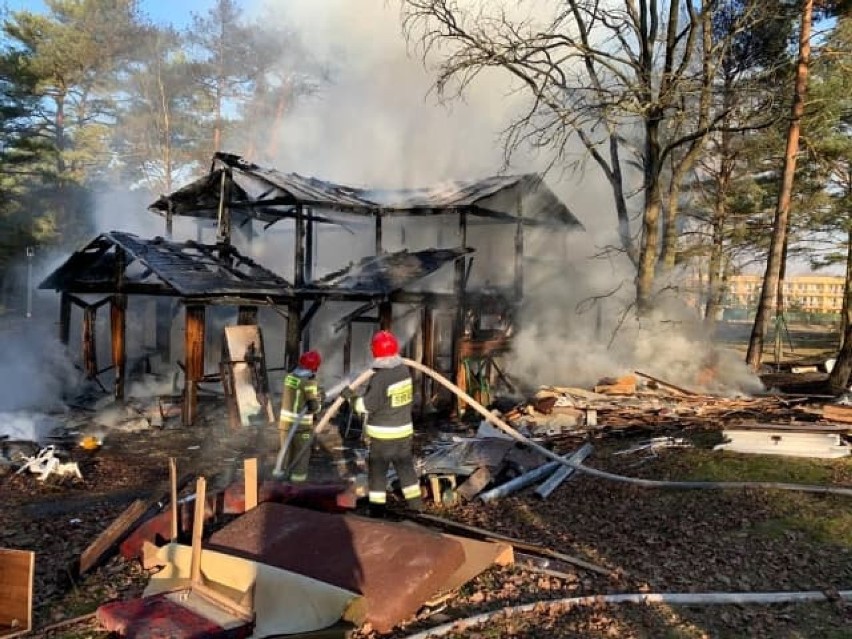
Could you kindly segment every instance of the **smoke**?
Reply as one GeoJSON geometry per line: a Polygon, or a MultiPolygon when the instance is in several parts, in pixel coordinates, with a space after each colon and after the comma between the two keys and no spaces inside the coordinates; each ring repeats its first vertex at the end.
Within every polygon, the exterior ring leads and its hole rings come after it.
{"type": "MultiPolygon", "coordinates": [[[[425,187],[446,180],[478,178],[500,172],[505,167],[501,132],[524,104],[522,95],[512,91],[506,75],[496,72],[481,75],[461,100],[442,105],[430,90],[434,78],[420,60],[410,55],[402,34],[398,5],[381,0],[288,0],[263,0],[254,7],[255,14],[271,24],[286,24],[318,63],[329,68],[331,80],[314,95],[296,100],[282,121],[252,127],[281,141],[276,154],[262,161],[276,168],[356,186],[383,188],[425,187]]],[[[598,378],[638,369],[687,385],[715,352],[688,309],[666,307],[658,318],[639,323],[631,313],[621,319],[632,298],[633,269],[621,255],[602,260],[595,255],[616,241],[616,221],[609,184],[590,162],[582,173],[552,171],[547,183],[582,221],[587,231],[573,234],[527,231],[525,238],[525,300],[509,371],[528,382],[567,385],[594,383],[598,378]],[[599,305],[583,303],[594,297],[603,297],[599,305]]],[[[339,223],[317,227],[314,277],[321,277],[374,252],[372,225],[361,218],[323,211],[339,223]]],[[[152,194],[128,188],[99,195],[92,220],[96,232],[122,229],[148,238],[164,234],[163,219],[145,210],[152,194]]],[[[471,281],[475,285],[509,284],[513,271],[511,226],[493,229],[477,225],[469,228],[469,243],[477,249],[471,281]]],[[[258,223],[235,229],[234,245],[259,263],[292,279],[292,224],[284,221],[264,231],[258,223]]],[[[386,250],[458,246],[459,238],[456,220],[444,217],[388,221],[382,239],[386,250]]],[[[41,347],[19,357],[27,363],[33,403],[53,401],[76,373],[67,361],[52,361],[64,351],[56,344],[45,357],[41,347]]],[[[334,331],[334,323],[356,305],[325,304],[311,323],[311,346],[322,351],[329,377],[342,370],[343,331],[334,331]]],[[[260,311],[269,367],[282,367],[285,320],[270,309],[260,311]]],[[[233,312],[208,314],[208,369],[215,369],[224,324],[233,323],[233,312]]],[[[215,229],[207,223],[200,231],[194,219],[175,218],[175,239],[213,241],[215,229]]],[[[367,363],[371,325],[354,325],[352,371],[367,363]]],[[[511,174],[543,171],[548,159],[522,151],[505,170],[511,174]]],[[[418,315],[399,307],[395,328],[405,343],[416,334],[418,315]]],[[[131,357],[151,341],[150,331],[129,321],[128,353],[131,357]]],[[[246,148],[271,148],[263,140],[231,139],[222,150],[239,153],[246,148]]],[[[740,371],[723,357],[716,362],[720,374],[739,380],[740,371]]],[[[182,314],[177,313],[173,329],[173,342],[179,358],[182,314]]],[[[17,367],[0,370],[2,380],[26,380],[17,367]]],[[[160,386],[142,384],[133,393],[156,392],[160,386]]],[[[269,375],[274,392],[279,388],[281,373],[269,375]]],[[[98,324],[99,338],[109,335],[105,326],[98,324]]],[[[578,157],[580,149],[568,149],[569,156],[578,157]]],[[[9,399],[27,396],[12,390],[9,399]]]]}
{"type": "Polygon", "coordinates": [[[21,323],[13,324],[0,334],[0,350],[3,354],[0,365],[0,412],[27,410],[37,410],[47,412],[63,408],[60,397],[79,381],[79,373],[56,337],[48,333],[49,324],[21,323]]]}
{"type": "MultiPolygon", "coordinates": [[[[412,57],[402,34],[398,4],[375,0],[365,2],[292,0],[285,5],[271,0],[259,4],[258,12],[289,25],[317,59],[329,66],[333,80],[312,98],[299,102],[279,126],[278,136],[285,142],[271,162],[280,169],[358,186],[397,188],[429,186],[445,180],[476,178],[500,172],[504,167],[501,132],[524,105],[523,95],[513,91],[508,75],[497,72],[485,73],[469,86],[463,100],[442,105],[430,90],[434,78],[419,58],[412,57]]],[[[616,221],[610,186],[591,161],[578,173],[551,171],[547,183],[582,221],[587,231],[572,234],[526,230],[525,240],[525,296],[509,370],[528,383],[592,384],[601,378],[639,369],[683,384],[713,390],[759,390],[759,381],[732,355],[716,348],[674,279],[674,290],[660,294],[657,313],[640,321],[631,308],[635,271],[622,254],[601,258],[604,249],[617,244],[616,221]]],[[[477,249],[470,284],[482,286],[512,282],[511,227],[507,243],[504,228],[470,227],[468,242],[477,249]]],[[[318,276],[373,252],[371,228],[361,220],[348,219],[349,229],[324,227],[318,235],[318,276]]],[[[393,250],[458,245],[455,220],[407,219],[384,224],[384,249],[393,250]]],[[[343,336],[330,329],[333,313],[320,313],[312,324],[313,344],[336,356],[343,336]]],[[[547,159],[522,149],[505,169],[509,174],[543,171],[547,159]]],[[[279,241],[254,243],[263,258],[281,259],[279,241]]],[[[409,315],[394,326],[404,339],[415,334],[417,321],[409,315]]],[[[549,3],[534,3],[528,11],[548,11],[549,3]]],[[[569,160],[582,156],[580,148],[567,149],[569,160]]],[[[638,187],[640,177],[625,166],[627,174],[638,187]]]]}

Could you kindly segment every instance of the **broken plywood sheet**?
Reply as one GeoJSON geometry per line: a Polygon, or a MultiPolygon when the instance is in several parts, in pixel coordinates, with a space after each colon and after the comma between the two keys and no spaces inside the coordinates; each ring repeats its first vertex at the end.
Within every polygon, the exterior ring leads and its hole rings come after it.
{"type": "Polygon", "coordinates": [[[739,429],[725,429],[722,434],[728,442],[716,446],[715,449],[741,453],[780,455],[796,457],[837,458],[849,456],[852,448],[841,440],[839,434],[802,432],[739,429]]]}
{"type": "Polygon", "coordinates": [[[236,325],[224,327],[224,347],[227,360],[223,363],[228,369],[228,401],[235,402],[236,412],[243,427],[261,423],[272,423],[273,413],[269,398],[269,391],[263,342],[260,326],[254,325],[236,325]]]}
{"type": "MultiPolygon", "coordinates": [[[[201,556],[201,569],[206,578],[237,592],[245,592],[254,584],[255,637],[315,631],[333,624],[342,619],[360,624],[364,615],[364,599],[356,593],[300,574],[255,561],[203,548],[201,556]]],[[[178,544],[169,544],[158,549],[156,553],[146,558],[148,562],[164,566],[163,570],[153,575],[143,594],[147,597],[188,586],[190,577],[191,547],[178,544]]]]}
{"type": "Polygon", "coordinates": [[[6,639],[29,633],[32,628],[32,606],[35,554],[31,551],[0,549],[0,637],[6,639]]]}
{"type": "Polygon", "coordinates": [[[420,606],[436,593],[464,563],[466,553],[460,544],[437,533],[409,526],[348,515],[344,516],[317,512],[280,504],[264,503],[210,536],[210,548],[297,573],[364,595],[367,609],[365,619],[379,632],[386,632],[416,613],[420,606]]]}

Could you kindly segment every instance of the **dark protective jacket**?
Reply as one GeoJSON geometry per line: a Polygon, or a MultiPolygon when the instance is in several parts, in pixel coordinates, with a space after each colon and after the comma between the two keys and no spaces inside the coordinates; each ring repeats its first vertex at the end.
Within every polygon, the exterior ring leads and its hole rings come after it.
{"type": "Polygon", "coordinates": [[[360,400],[366,413],[366,435],[371,438],[384,440],[405,438],[413,435],[412,413],[413,393],[413,383],[407,367],[399,358],[384,358],[384,362],[377,360],[374,365],[375,373],[370,379],[366,390],[360,400]]]}
{"type": "Polygon", "coordinates": [[[289,429],[298,419],[299,414],[303,409],[307,408],[298,425],[301,429],[310,429],[314,421],[314,413],[319,411],[320,405],[320,390],[314,374],[309,370],[302,368],[297,368],[286,376],[283,389],[279,425],[281,429],[289,429]]]}

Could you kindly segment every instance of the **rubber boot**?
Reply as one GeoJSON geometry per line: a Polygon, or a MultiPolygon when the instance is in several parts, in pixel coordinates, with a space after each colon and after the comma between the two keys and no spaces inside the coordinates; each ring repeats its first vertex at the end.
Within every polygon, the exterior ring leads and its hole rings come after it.
{"type": "Polygon", "coordinates": [[[385,519],[387,515],[387,509],[385,504],[370,504],[368,508],[368,517],[376,519],[385,519]]]}
{"type": "Polygon", "coordinates": [[[423,502],[422,498],[419,497],[407,500],[407,506],[408,510],[419,513],[423,511],[423,502]]]}

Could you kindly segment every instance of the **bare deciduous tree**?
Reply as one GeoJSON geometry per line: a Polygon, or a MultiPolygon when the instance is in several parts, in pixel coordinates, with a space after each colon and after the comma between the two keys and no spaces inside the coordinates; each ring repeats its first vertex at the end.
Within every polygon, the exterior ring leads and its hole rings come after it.
{"type": "MultiPolygon", "coordinates": [[[[457,97],[486,68],[500,68],[510,73],[530,99],[528,108],[507,130],[506,148],[508,157],[524,143],[553,151],[553,161],[563,160],[570,140],[578,139],[607,179],[612,190],[621,246],[636,267],[636,303],[640,314],[648,311],[652,304],[655,274],[661,249],[666,165],[674,159],[673,179],[682,180],[699,153],[706,136],[723,125],[725,118],[710,99],[715,67],[736,34],[751,27],[757,12],[744,11],[726,39],[710,38],[713,13],[724,0],[690,0],[666,2],[662,0],[567,0],[553,4],[551,13],[545,18],[524,14],[502,2],[483,2],[464,6],[451,0],[403,0],[404,27],[409,40],[419,44],[425,56],[440,55],[435,86],[440,95],[457,97]],[[629,203],[632,188],[624,169],[630,163],[639,169],[642,198],[638,246],[629,203]]],[[[672,261],[678,191],[670,190],[667,220],[671,232],[668,248],[672,261]]]]}

